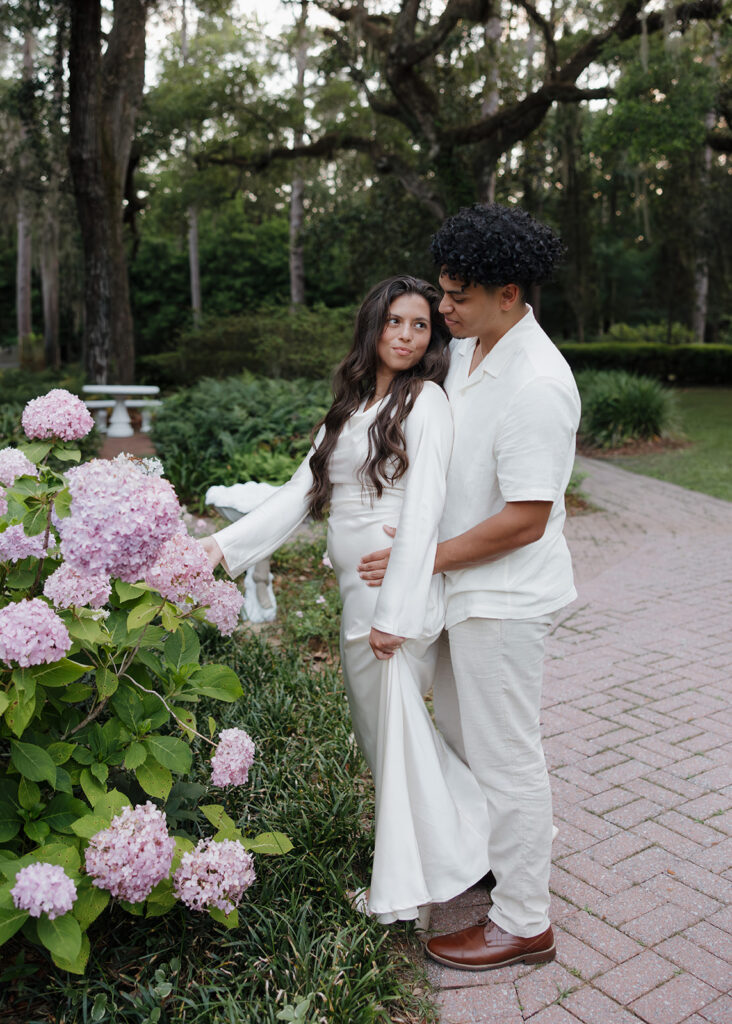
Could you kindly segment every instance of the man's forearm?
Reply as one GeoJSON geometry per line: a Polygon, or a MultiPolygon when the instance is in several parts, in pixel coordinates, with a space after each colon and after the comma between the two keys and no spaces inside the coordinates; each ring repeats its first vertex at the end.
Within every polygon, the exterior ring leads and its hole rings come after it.
{"type": "Polygon", "coordinates": [[[551,502],[508,502],[502,510],[464,533],[438,544],[435,561],[435,573],[471,568],[491,561],[540,539],[543,534],[552,506],[551,502]]]}

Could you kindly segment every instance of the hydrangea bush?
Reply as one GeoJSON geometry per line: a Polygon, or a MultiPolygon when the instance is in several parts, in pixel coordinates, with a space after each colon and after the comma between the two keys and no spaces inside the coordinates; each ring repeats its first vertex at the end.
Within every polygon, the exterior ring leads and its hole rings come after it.
{"type": "Polygon", "coordinates": [[[194,839],[169,825],[165,811],[176,776],[185,778],[191,770],[194,744],[209,750],[211,786],[245,785],[254,757],[254,743],[242,729],[218,731],[214,718],[207,721],[207,736],[200,733],[195,711],[201,696],[231,702],[243,695],[239,677],[225,665],[201,664],[196,624],[206,620],[228,635],[236,626],[242,598],[234,584],[214,578],[203,548],[185,532],[177,498],[158,461],[125,457],[81,463],[76,443],[93,425],[83,402],[59,388],[27,404],[21,420],[29,443],[0,452],[0,945],[21,929],[29,941],[46,946],[58,967],[83,974],[89,954],[88,928],[114,899],[131,913],[155,916],[179,906],[206,913],[229,928],[238,926],[237,906],[255,879],[254,854],[285,854],[292,846],[281,832],[245,836],[219,803],[197,808],[214,829],[212,837],[194,839]],[[65,474],[51,467],[71,463],[65,474]]]}

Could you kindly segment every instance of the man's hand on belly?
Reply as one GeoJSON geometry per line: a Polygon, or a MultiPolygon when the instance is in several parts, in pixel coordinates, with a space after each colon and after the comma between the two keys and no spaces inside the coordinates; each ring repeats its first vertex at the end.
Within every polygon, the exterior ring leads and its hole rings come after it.
{"type": "MultiPolygon", "coordinates": [[[[357,570],[360,577],[368,586],[377,587],[381,586],[387,569],[392,548],[386,548],[363,556],[357,570]]],[[[396,528],[384,525],[383,530],[389,536],[393,538],[396,534],[396,528]]]]}
{"type": "Polygon", "coordinates": [[[373,627],[370,632],[369,641],[370,645],[375,656],[378,660],[389,660],[404,642],[405,638],[403,637],[383,632],[373,627]]]}

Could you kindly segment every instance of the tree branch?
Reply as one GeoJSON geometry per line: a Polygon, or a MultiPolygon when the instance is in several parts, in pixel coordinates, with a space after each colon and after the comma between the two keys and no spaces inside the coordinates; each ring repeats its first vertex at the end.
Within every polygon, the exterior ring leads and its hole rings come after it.
{"type": "MultiPolygon", "coordinates": [[[[590,38],[563,66],[556,76],[561,79],[575,81],[582,71],[600,55],[605,45],[614,37],[622,42],[642,33],[643,21],[639,16],[646,0],[630,0],[626,5],[616,21],[607,29],[590,38]]],[[[693,3],[683,3],[676,6],[673,13],[675,20],[685,26],[692,20],[710,20],[718,16],[722,9],[722,0],[699,0],[693,3]]],[[[647,33],[654,33],[662,30],[665,26],[664,16],[662,12],[652,12],[645,18],[647,33]]]]}
{"type": "Polygon", "coordinates": [[[377,172],[381,174],[393,174],[398,177],[404,188],[424,205],[438,218],[443,218],[445,214],[444,206],[438,194],[400,157],[383,149],[375,139],[338,132],[329,132],[314,141],[297,146],[277,148],[247,157],[232,153],[227,155],[212,153],[199,155],[196,159],[199,166],[208,163],[235,166],[254,173],[261,172],[278,160],[290,161],[305,158],[333,159],[339,151],[349,150],[359,152],[370,157],[377,172]]]}
{"type": "MultiPolygon", "coordinates": [[[[470,125],[459,127],[443,133],[443,142],[450,147],[480,142],[511,129],[515,132],[520,132],[524,121],[533,119],[539,110],[543,116],[553,102],[581,102],[593,99],[606,99],[613,95],[612,89],[608,87],[593,89],[581,89],[572,82],[548,81],[520,101],[470,125]]],[[[525,134],[517,134],[513,141],[519,141],[525,134]]]]}
{"type": "Polygon", "coordinates": [[[553,24],[539,12],[535,5],[527,0],[519,0],[520,6],[525,10],[529,17],[539,28],[545,40],[546,50],[547,66],[552,72],[556,69],[557,63],[557,51],[553,24]]]}
{"type": "Polygon", "coordinates": [[[488,20],[494,12],[494,0],[448,0],[444,10],[435,23],[417,39],[394,39],[394,55],[404,65],[413,66],[434,55],[449,34],[462,19],[479,25],[488,20]]]}

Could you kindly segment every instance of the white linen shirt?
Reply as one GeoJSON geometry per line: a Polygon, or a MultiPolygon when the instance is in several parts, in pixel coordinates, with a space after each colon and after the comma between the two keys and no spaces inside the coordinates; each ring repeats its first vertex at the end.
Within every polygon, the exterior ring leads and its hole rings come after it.
{"type": "Polygon", "coordinates": [[[452,408],[455,431],[453,451],[447,478],[447,495],[438,539],[454,538],[501,511],[507,502],[536,500],[553,502],[545,532],[539,540],[478,566],[446,572],[447,628],[470,617],[525,619],[553,612],[576,598],[570,554],[562,531],[565,519],[564,494],[574,463],[575,437],[580,415],[580,399],[568,364],[536,321],[530,306],[526,315],[502,337],[473,372],[468,374],[477,339],[457,339],[451,345],[451,365],[445,385],[452,408]]]}

